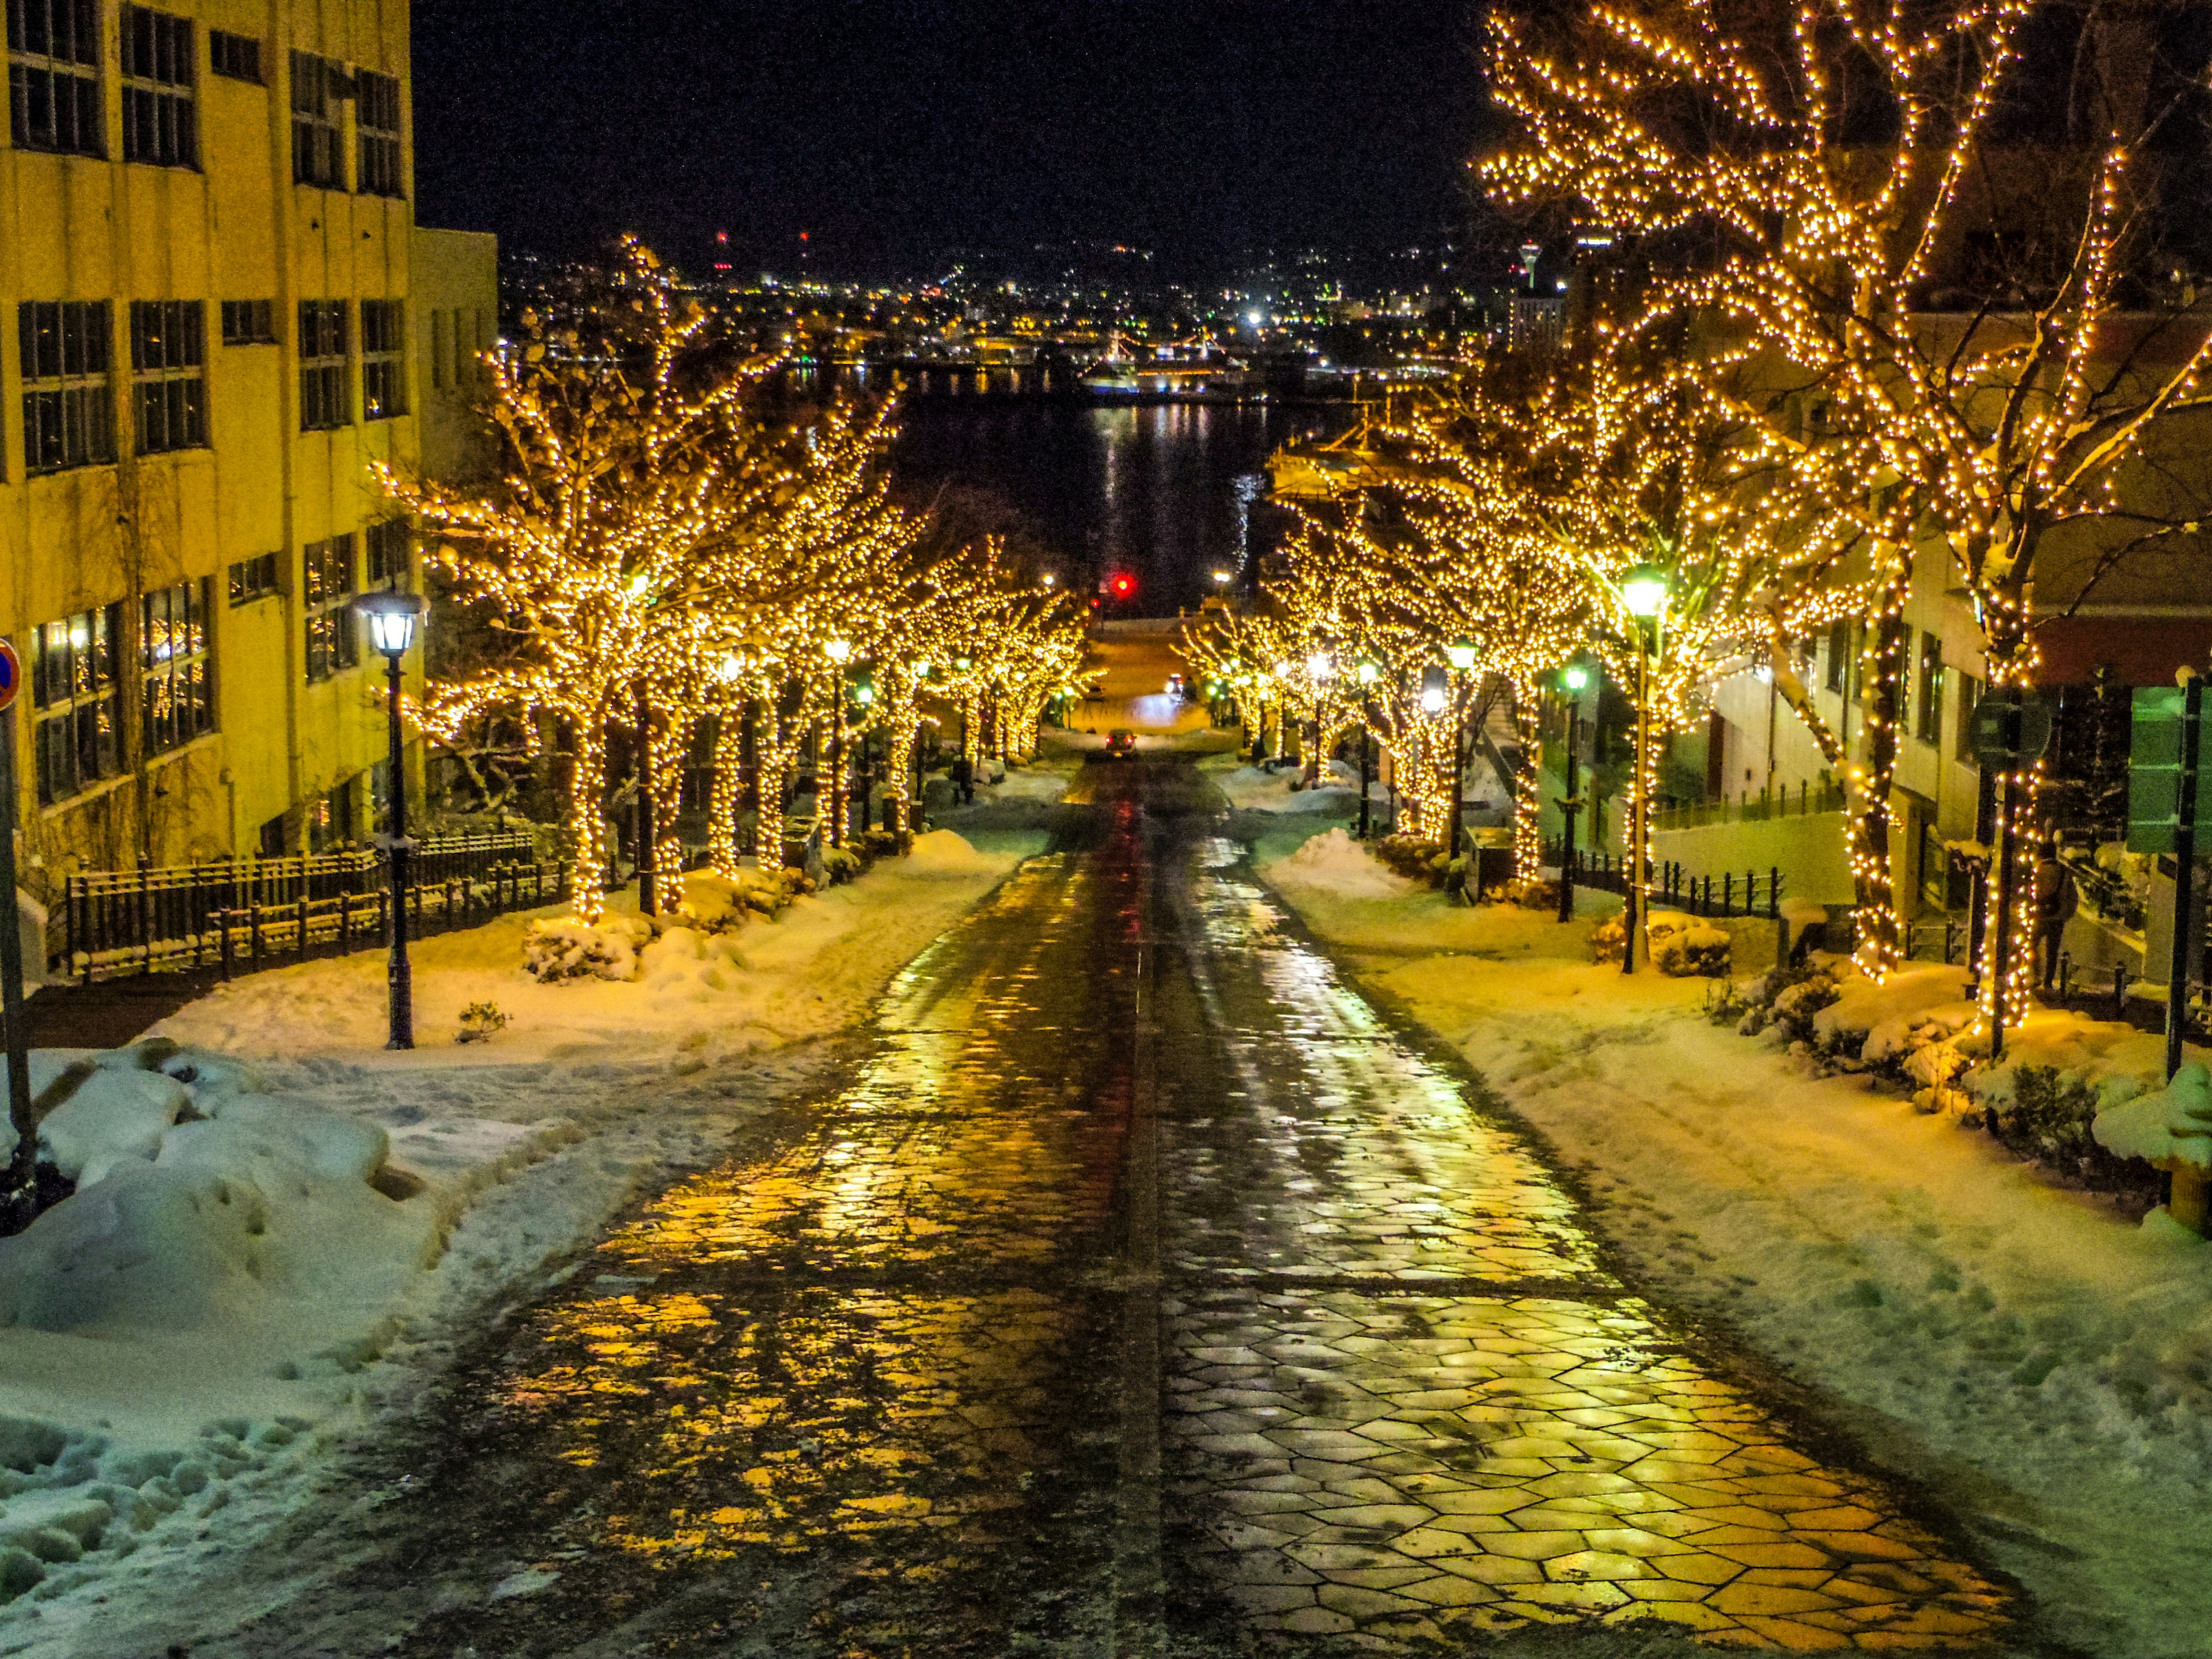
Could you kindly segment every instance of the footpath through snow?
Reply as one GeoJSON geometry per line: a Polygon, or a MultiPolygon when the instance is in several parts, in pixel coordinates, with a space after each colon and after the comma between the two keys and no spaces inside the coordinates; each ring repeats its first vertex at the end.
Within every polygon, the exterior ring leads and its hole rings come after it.
{"type": "Polygon", "coordinates": [[[334,1448],[412,1395],[492,1305],[529,1287],[656,1177],[713,1158],[743,1122],[816,1080],[835,1055],[824,1040],[850,1027],[893,974],[1045,840],[1031,831],[965,839],[941,830],[863,876],[725,935],[674,928],[641,950],[636,979],[540,984],[521,971],[526,916],[420,942],[414,950],[417,1050],[385,1053],[385,957],[376,951],[255,975],[187,1006],[131,1050],[38,1053],[33,1083],[71,1091],[40,1126],[42,1145],[79,1189],[0,1252],[0,1654],[80,1652],[75,1632],[106,1601],[176,1595],[179,1572],[214,1565],[297,1503],[334,1448]],[[507,1019],[484,1041],[457,1042],[465,1008],[489,1001],[507,1019]]]}
{"type": "MultiPolygon", "coordinates": [[[[1613,1241],[1678,1302],[1720,1316],[1746,1343],[1829,1398],[1843,1421],[1895,1470],[1931,1484],[2036,1599],[2054,1635],[2084,1651],[2137,1658],[2202,1654],[2212,1614],[2212,1524],[2202,1497],[2212,1486],[2212,1250],[2156,1213],[2145,1224],[2110,1200],[2063,1188],[1955,1116],[1924,1114],[1861,1076],[1821,1076],[1776,1032],[1747,1037],[1703,1014],[1711,982],[1593,965],[1588,933],[1618,902],[1595,894],[1574,925],[1510,907],[1456,908],[1432,891],[1393,892],[1389,872],[1336,830],[1303,845],[1287,830],[1264,838],[1255,860],[1293,908],[1376,989],[1455,1045],[1581,1177],[1613,1241]]],[[[2156,1049],[2121,1043],[2096,1057],[2092,1082],[2156,1049]]],[[[1738,922],[1739,970],[1771,933],[1738,922]]]]}

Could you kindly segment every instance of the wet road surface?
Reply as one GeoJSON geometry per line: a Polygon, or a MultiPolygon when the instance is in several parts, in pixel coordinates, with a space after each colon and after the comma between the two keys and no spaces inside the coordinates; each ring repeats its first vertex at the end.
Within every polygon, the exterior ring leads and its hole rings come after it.
{"type": "Polygon", "coordinates": [[[1482,1633],[1540,1624],[1587,1627],[1595,1653],[1629,1620],[1748,1647],[1986,1650],[2014,1632],[2009,1593],[1942,1540],[1906,1498],[1774,1412],[1620,1279],[1560,1185],[1464,1080],[1395,1035],[1250,879],[1190,768],[1150,760],[1091,768],[1056,843],[897,976],[880,1007],[875,1051],[848,1087],[769,1144],[667,1192],[618,1227],[574,1281],[517,1316],[458,1381],[422,1476],[359,1521],[369,1546],[319,1589],[191,1651],[263,1655],[1189,1655],[1459,1650],[1482,1633]]]}

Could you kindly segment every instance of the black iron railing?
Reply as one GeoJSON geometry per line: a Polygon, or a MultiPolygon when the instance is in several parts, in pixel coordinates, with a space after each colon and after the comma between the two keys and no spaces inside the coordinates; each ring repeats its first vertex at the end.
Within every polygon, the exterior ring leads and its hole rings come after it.
{"type": "MultiPolygon", "coordinates": [[[[1787,881],[1778,867],[1692,877],[1676,862],[1662,862],[1650,873],[1653,901],[1703,916],[1765,915],[1778,918],[1787,881]]],[[[1626,861],[1609,854],[1576,849],[1573,878],[1577,886],[1620,893],[1627,889],[1628,872],[1626,861]]],[[[1543,854],[1545,863],[1558,865],[1563,849],[1559,842],[1547,843],[1543,854]]]]}
{"type": "MultiPolygon", "coordinates": [[[[382,943],[389,901],[385,856],[378,851],[354,851],[80,873],[66,878],[64,945],[49,969],[86,982],[128,975],[220,967],[225,975],[270,957],[368,948],[382,943]]],[[[406,897],[416,927],[436,931],[502,913],[566,900],[571,890],[568,866],[537,858],[533,836],[520,831],[424,838],[416,843],[406,897]]]]}

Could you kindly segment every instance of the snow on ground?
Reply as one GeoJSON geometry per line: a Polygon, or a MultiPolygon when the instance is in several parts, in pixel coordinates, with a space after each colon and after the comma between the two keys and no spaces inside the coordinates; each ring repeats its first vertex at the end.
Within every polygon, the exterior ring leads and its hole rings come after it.
{"type": "Polygon", "coordinates": [[[331,1450],[414,1391],[494,1297],[528,1285],[659,1175],[713,1158],[745,1121],[817,1078],[835,1057],[829,1038],[862,1013],[890,976],[1044,840],[1035,832],[962,838],[945,830],[920,838],[914,854],[720,939],[675,928],[643,949],[639,980],[538,984],[520,971],[524,916],[419,942],[414,951],[418,1049],[385,1053],[384,957],[377,951],[274,970],[220,988],[126,1051],[37,1054],[33,1083],[72,1091],[41,1124],[41,1141],[80,1189],[0,1251],[0,1654],[73,1652],[70,1632],[108,1596],[142,1598],[283,1516],[331,1450]],[[460,1009],[489,1000],[511,1018],[490,1041],[457,1043],[460,1009]]]}
{"type": "MultiPolygon", "coordinates": [[[[2156,1216],[2141,1226],[2100,1198],[2061,1188],[1979,1133],[1843,1075],[1815,1079],[1806,1060],[1702,1018],[1710,981],[1592,966],[1586,945],[1599,895],[1571,926],[1510,907],[1455,908],[1435,893],[1367,897],[1364,875],[1301,882],[1278,836],[1258,849],[1261,869],[1316,934],[1344,951],[1367,985],[1452,1042],[1582,1178],[1611,1237],[1678,1301],[1720,1316],[1745,1342],[1826,1395],[1833,1412],[1890,1467],[1934,1485],[1996,1560],[2032,1590],[2056,1634],[2085,1651],[2145,1659],[2203,1652],[2212,1583],[2201,1571],[2212,1536],[2201,1495],[2212,1482],[2212,1251],[2156,1216]]],[[[1863,999],[1858,1015],[1896,1019],[1908,1001],[1940,1010],[1958,991],[1939,973],[1863,999]]],[[[2014,1045],[2017,1057],[2068,1060],[2080,1050],[2056,1046],[2070,1016],[2039,1016],[2014,1045]]],[[[1771,924],[1735,922],[1740,968],[1759,943],[1771,924]]]]}
{"type": "Polygon", "coordinates": [[[1275,769],[1241,765],[1218,769],[1210,766],[1204,768],[1234,809],[1243,811],[1279,813],[1348,815],[1358,811],[1358,780],[1357,770],[1333,760],[1327,780],[1310,789],[1304,787],[1304,771],[1293,766],[1275,769]]]}
{"type": "Polygon", "coordinates": [[[1063,798],[1073,780],[1073,769],[1066,764],[1042,761],[1008,769],[998,782],[977,787],[978,803],[1019,802],[1042,805],[1055,804],[1063,798]]]}

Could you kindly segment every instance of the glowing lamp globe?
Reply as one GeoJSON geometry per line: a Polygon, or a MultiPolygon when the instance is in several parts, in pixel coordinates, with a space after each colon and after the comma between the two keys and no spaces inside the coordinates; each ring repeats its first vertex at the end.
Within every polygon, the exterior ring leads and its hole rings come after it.
{"type": "Polygon", "coordinates": [[[1362,660],[1355,666],[1355,676],[1360,685],[1371,685],[1379,678],[1380,670],[1377,665],[1369,660],[1362,660]]]}
{"type": "Polygon", "coordinates": [[[1670,585],[1668,574],[1662,567],[1645,564],[1634,567],[1622,580],[1620,590],[1623,600],[1630,613],[1642,618],[1652,618],[1660,615],[1667,602],[1670,585]]]}
{"type": "Polygon", "coordinates": [[[1333,664],[1325,653],[1316,652],[1310,656],[1306,663],[1307,672],[1316,682],[1326,682],[1333,676],[1333,664]]]}
{"type": "Polygon", "coordinates": [[[842,665],[851,658],[852,647],[850,642],[841,639],[832,639],[825,645],[825,653],[833,663],[842,665]]]}
{"type": "Polygon", "coordinates": [[[1474,667],[1478,650],[1472,643],[1462,641],[1447,647],[1447,656],[1454,670],[1464,672],[1474,667]]]}
{"type": "Polygon", "coordinates": [[[1581,691],[1588,685],[1588,671],[1578,665],[1571,665],[1562,670],[1561,683],[1565,689],[1571,691],[1581,691]]]}
{"type": "Polygon", "coordinates": [[[363,595],[355,602],[356,611],[367,619],[373,647],[381,653],[396,659],[411,647],[416,628],[426,607],[420,595],[399,592],[380,592],[363,595]]]}

